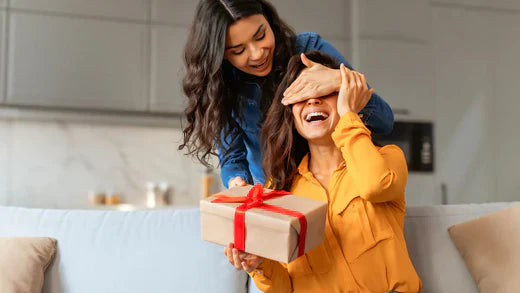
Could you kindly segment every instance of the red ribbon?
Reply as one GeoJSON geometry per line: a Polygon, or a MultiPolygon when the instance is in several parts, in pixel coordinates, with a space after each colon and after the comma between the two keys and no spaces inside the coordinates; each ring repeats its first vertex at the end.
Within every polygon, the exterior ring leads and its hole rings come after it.
{"type": "Polygon", "coordinates": [[[246,235],[245,222],[245,212],[250,209],[255,208],[261,208],[261,209],[298,218],[300,225],[300,230],[298,250],[298,257],[304,254],[306,233],[307,231],[307,222],[305,216],[300,212],[279,207],[263,203],[267,200],[287,195],[291,193],[284,191],[272,191],[265,194],[262,185],[257,184],[252,187],[246,196],[239,197],[220,194],[215,195],[216,199],[212,200],[212,203],[244,203],[235,209],[234,226],[234,247],[242,251],[245,251],[245,239],[246,235]]]}

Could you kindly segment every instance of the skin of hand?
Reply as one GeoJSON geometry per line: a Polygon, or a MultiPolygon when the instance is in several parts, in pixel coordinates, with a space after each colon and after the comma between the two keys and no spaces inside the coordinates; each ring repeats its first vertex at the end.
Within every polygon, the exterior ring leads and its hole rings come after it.
{"type": "Polygon", "coordinates": [[[238,186],[243,186],[247,185],[247,183],[244,179],[239,176],[233,178],[228,181],[228,188],[230,188],[238,186]]]}
{"type": "Polygon", "coordinates": [[[314,62],[308,59],[303,52],[300,56],[303,64],[308,68],[303,69],[302,71],[295,81],[285,90],[283,99],[282,100],[282,104],[286,105],[293,104],[313,98],[317,98],[325,96],[338,91],[341,78],[339,70],[336,70],[314,62]]]}
{"type": "Polygon", "coordinates": [[[224,253],[228,259],[231,265],[232,265],[238,270],[243,270],[249,273],[256,269],[264,260],[264,258],[251,254],[243,252],[239,252],[238,249],[233,247],[233,243],[231,243],[226,247],[224,249],[224,253]]]}
{"type": "Polygon", "coordinates": [[[366,105],[370,99],[374,90],[375,89],[368,89],[365,76],[361,73],[350,70],[342,64],[340,65],[341,83],[337,101],[337,110],[340,116],[342,116],[348,112],[359,113],[366,105]]]}

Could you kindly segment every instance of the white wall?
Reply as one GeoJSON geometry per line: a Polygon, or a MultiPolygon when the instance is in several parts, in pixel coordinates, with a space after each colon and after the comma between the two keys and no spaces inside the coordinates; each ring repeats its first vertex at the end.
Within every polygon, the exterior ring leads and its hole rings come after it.
{"type": "Polygon", "coordinates": [[[92,123],[26,121],[14,120],[0,120],[0,187],[0,204],[40,207],[83,207],[87,205],[87,194],[89,190],[112,191],[123,195],[125,202],[140,204],[145,204],[145,182],[150,181],[160,182],[165,181],[174,185],[173,202],[178,205],[197,205],[200,193],[200,179],[204,169],[176,150],[181,137],[181,131],[173,128],[158,127],[107,125],[92,123]]]}

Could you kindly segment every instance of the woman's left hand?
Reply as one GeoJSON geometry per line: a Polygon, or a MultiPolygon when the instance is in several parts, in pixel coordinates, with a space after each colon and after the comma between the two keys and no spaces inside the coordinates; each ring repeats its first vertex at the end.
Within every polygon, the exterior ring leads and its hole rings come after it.
{"type": "Polygon", "coordinates": [[[295,81],[285,90],[283,99],[282,100],[282,104],[287,105],[293,104],[313,98],[317,98],[325,96],[338,91],[341,80],[341,78],[339,70],[332,69],[321,64],[309,60],[303,52],[301,58],[302,62],[307,68],[303,69],[295,81]]]}
{"type": "Polygon", "coordinates": [[[359,113],[366,105],[370,99],[374,90],[375,89],[368,89],[367,83],[364,74],[351,70],[345,67],[344,64],[340,64],[341,80],[341,86],[338,94],[337,105],[337,110],[341,117],[348,112],[359,113]]]}

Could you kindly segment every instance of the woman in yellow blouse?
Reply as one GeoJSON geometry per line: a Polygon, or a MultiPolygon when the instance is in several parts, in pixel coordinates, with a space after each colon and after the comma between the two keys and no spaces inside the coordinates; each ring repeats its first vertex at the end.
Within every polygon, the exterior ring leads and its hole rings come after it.
{"type": "Polygon", "coordinates": [[[409,258],[403,231],[405,212],[405,201],[404,192],[407,179],[407,167],[403,153],[396,145],[377,146],[372,142],[370,131],[365,127],[357,113],[366,105],[371,95],[364,76],[341,65],[341,79],[338,83],[338,93],[315,99],[300,101],[297,97],[292,100],[283,100],[283,91],[301,74],[305,74],[305,68],[315,62],[331,68],[338,68],[337,63],[327,55],[314,51],[301,56],[294,56],[289,63],[287,72],[275,96],[279,103],[274,103],[269,110],[263,129],[265,158],[263,167],[269,182],[267,187],[287,190],[296,195],[328,202],[325,239],[322,244],[287,265],[253,255],[239,252],[230,245],[224,252],[232,265],[249,273],[253,278],[257,287],[266,292],[421,292],[421,282],[409,258]]]}

